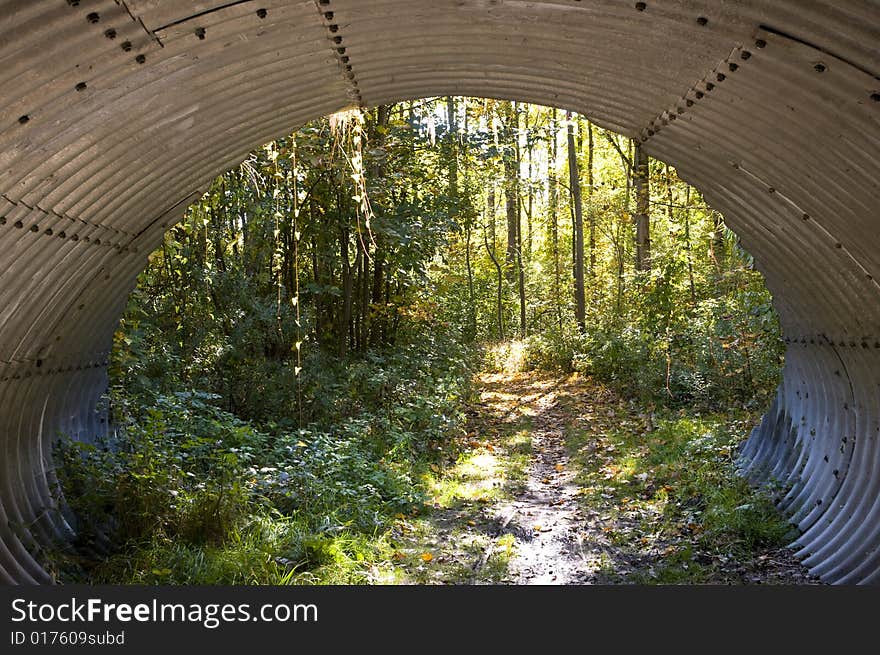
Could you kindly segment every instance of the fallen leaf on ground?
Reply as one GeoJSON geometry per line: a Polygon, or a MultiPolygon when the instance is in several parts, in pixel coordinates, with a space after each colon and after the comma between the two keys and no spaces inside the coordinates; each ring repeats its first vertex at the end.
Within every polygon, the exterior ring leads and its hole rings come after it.
{"type": "Polygon", "coordinates": [[[425,562],[431,562],[434,558],[432,554],[427,552],[420,554],[421,559],[425,562]]]}

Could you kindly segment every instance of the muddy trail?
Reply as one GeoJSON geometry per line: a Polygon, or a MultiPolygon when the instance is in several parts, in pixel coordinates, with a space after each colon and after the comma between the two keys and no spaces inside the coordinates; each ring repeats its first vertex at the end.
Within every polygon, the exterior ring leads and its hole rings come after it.
{"type": "Polygon", "coordinates": [[[633,583],[815,584],[785,546],[794,536],[764,497],[758,498],[732,475],[733,448],[721,437],[728,430],[745,435],[754,416],[737,414],[707,417],[681,415],[667,420],[622,399],[601,385],[583,377],[526,373],[485,373],[478,376],[480,399],[470,409],[470,432],[458,459],[436,475],[430,512],[422,518],[402,520],[395,533],[402,546],[396,554],[398,583],[558,585],[633,583]],[[693,457],[705,457],[708,463],[692,471],[693,457]]]}
{"type": "Polygon", "coordinates": [[[495,512],[497,521],[501,517],[501,527],[517,537],[515,553],[508,566],[512,579],[519,584],[576,584],[588,581],[585,576],[589,563],[588,549],[591,542],[577,500],[578,490],[565,445],[566,412],[558,403],[558,381],[510,380],[504,374],[482,377],[483,390],[482,398],[489,416],[505,421],[516,421],[520,417],[527,417],[531,434],[532,456],[524,489],[511,501],[500,503],[495,512]]]}

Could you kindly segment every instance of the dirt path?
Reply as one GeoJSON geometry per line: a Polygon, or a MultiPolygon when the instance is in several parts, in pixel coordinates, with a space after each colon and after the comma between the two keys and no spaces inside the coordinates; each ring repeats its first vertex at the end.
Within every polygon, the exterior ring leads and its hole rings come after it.
{"type": "Polygon", "coordinates": [[[556,380],[512,379],[506,374],[485,375],[481,381],[486,389],[499,389],[483,392],[482,399],[494,415],[502,420],[515,421],[522,416],[528,417],[530,423],[532,456],[524,489],[514,500],[501,503],[496,511],[496,518],[501,520],[502,529],[516,536],[515,554],[509,563],[510,576],[520,584],[576,584],[584,581],[585,560],[583,546],[586,536],[581,529],[583,522],[577,501],[578,488],[575,484],[565,444],[566,414],[558,405],[556,380]]]}
{"type": "Polygon", "coordinates": [[[761,545],[753,533],[774,525],[758,512],[755,525],[747,524],[748,539],[755,542],[744,549],[737,531],[750,510],[751,498],[733,500],[730,507],[712,505],[703,495],[712,493],[713,484],[729,485],[722,464],[733,456],[723,432],[730,427],[738,434],[746,434],[752,417],[721,416],[709,419],[696,414],[670,418],[658,429],[654,416],[586,378],[530,373],[483,373],[479,378],[480,400],[471,410],[471,428],[465,448],[454,464],[437,473],[431,513],[422,519],[402,520],[397,535],[405,545],[397,554],[397,581],[442,584],[516,584],[565,585],[630,582],[703,583],[770,583],[803,584],[813,582],[788,550],[780,546],[779,526],[772,545],[761,545]],[[674,486],[695,468],[692,458],[717,462],[705,475],[720,475],[698,491],[676,494],[674,486]],[[733,512],[728,524],[705,526],[702,512],[733,512]],[[706,445],[709,433],[722,435],[706,445]],[[704,448],[702,452],[688,453],[687,448],[704,448]]]}

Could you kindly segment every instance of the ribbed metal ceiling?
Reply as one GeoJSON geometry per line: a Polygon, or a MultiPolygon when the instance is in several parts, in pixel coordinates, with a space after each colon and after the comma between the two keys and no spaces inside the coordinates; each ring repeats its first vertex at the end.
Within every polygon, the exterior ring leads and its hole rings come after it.
{"type": "Polygon", "coordinates": [[[119,314],[147,255],[216,175],[238,163],[250,150],[319,116],[347,107],[450,94],[515,99],[577,110],[596,123],[643,140],[650,155],[673,164],[727,219],[768,279],[789,343],[785,375],[777,400],[743,451],[743,470],[757,481],[776,480],[784,486],[782,507],[804,533],[795,545],[813,571],[832,583],[880,581],[880,209],[880,3],[876,0],[652,0],[644,3],[622,0],[0,0],[0,481],[0,581],[50,582],[38,562],[40,544],[71,533],[62,511],[55,509],[50,444],[61,431],[88,438],[107,429],[96,403],[106,387],[106,361],[119,314]]]}

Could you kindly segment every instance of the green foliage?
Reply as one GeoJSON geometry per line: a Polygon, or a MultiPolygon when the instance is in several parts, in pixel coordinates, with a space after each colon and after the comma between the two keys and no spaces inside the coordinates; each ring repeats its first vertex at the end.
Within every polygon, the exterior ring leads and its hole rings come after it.
{"type": "MultiPolygon", "coordinates": [[[[781,548],[796,538],[797,532],[777,510],[769,490],[753,488],[735,472],[735,456],[745,430],[753,418],[741,411],[703,416],[684,410],[662,413],[649,431],[634,429],[631,422],[623,418],[621,427],[608,431],[597,452],[584,446],[593,436],[582,430],[571,430],[567,441],[576,463],[583,468],[578,480],[584,487],[583,501],[593,508],[599,507],[628,526],[615,539],[629,561],[650,560],[652,567],[638,567],[626,576],[626,581],[643,584],[673,584],[715,582],[742,582],[749,566],[756,565],[755,554],[781,548]]],[[[621,574],[607,571],[611,580],[618,580],[621,574]]]]}
{"type": "Polygon", "coordinates": [[[795,539],[797,531],[780,516],[768,491],[750,487],[746,481],[735,474],[731,456],[740,442],[740,435],[732,435],[720,422],[683,419],[661,423],[658,430],[652,437],[652,449],[647,461],[656,473],[652,483],[668,493],[662,520],[667,526],[678,525],[688,526],[684,533],[668,530],[672,552],[652,578],[644,578],[641,582],[668,583],[698,582],[714,573],[716,577],[733,576],[733,571],[726,572],[727,565],[750,561],[751,554],[764,549],[780,548],[795,539]],[[702,555],[695,561],[694,550],[702,555]]]}
{"type": "Polygon", "coordinates": [[[104,563],[86,562],[91,579],[108,580],[120,575],[136,583],[160,578],[176,582],[279,581],[288,570],[304,575],[326,566],[329,577],[339,574],[332,565],[352,561],[364,564],[363,549],[378,548],[393,514],[417,511],[426,497],[420,471],[447,454],[464,428],[463,401],[470,396],[473,352],[438,332],[425,335],[406,350],[377,351],[314,372],[309,383],[323,392],[322,412],[312,411],[319,420],[302,429],[291,429],[289,420],[269,421],[259,427],[220,408],[221,396],[201,391],[133,397],[124,388],[115,387],[113,400],[120,432],[115,440],[102,444],[58,443],[59,481],[79,522],[80,546],[93,547],[109,541],[122,550],[104,563]],[[269,550],[288,564],[256,567],[269,550]],[[355,551],[341,547],[343,542],[357,545],[355,551]]]}
{"type": "Polygon", "coordinates": [[[610,308],[590,314],[583,332],[569,322],[561,328],[552,324],[520,341],[503,344],[503,353],[490,349],[489,366],[499,370],[551,370],[584,372],[612,385],[618,390],[649,403],[662,403],[672,407],[687,405],[718,410],[734,403],[758,409],[766,404],[779,383],[783,349],[777,318],[768,293],[759,274],[744,267],[729,271],[724,282],[731,290],[724,295],[700,299],[694,304],[685,301],[672,289],[674,281],[659,274],[651,278],[643,275],[625,296],[626,311],[617,313],[610,308]]]}
{"type": "Polygon", "coordinates": [[[207,397],[197,394],[179,394],[174,397],[159,397],[155,406],[144,412],[142,423],[127,427],[125,439],[96,444],[62,441],[58,445],[59,479],[72,507],[83,523],[79,538],[97,539],[89,530],[109,531],[120,542],[144,539],[154,535],[178,535],[190,542],[201,544],[222,540],[247,513],[247,499],[239,474],[239,459],[232,446],[247,442],[253,435],[247,427],[232,417],[224,416],[205,402],[207,397]]]}

